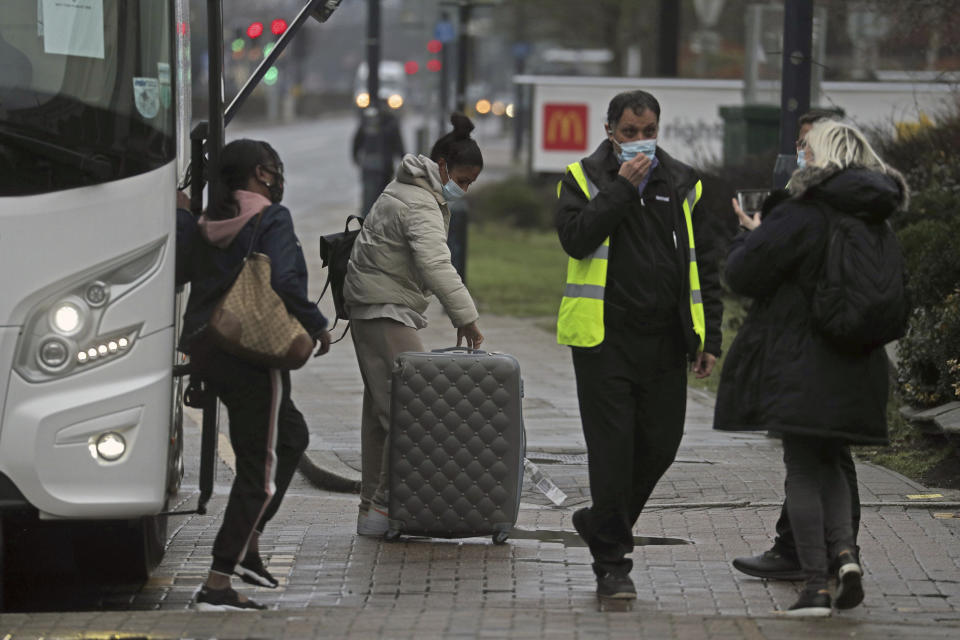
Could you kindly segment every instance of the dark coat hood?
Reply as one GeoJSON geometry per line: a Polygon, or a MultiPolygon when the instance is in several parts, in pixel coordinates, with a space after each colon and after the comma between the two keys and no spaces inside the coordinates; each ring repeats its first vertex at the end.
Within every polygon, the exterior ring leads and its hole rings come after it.
{"type": "Polygon", "coordinates": [[[816,199],[839,211],[874,222],[879,222],[888,218],[896,212],[906,210],[909,203],[909,190],[903,175],[889,166],[883,171],[856,166],[846,168],[809,166],[794,173],[788,187],[791,195],[805,199],[816,199]]]}

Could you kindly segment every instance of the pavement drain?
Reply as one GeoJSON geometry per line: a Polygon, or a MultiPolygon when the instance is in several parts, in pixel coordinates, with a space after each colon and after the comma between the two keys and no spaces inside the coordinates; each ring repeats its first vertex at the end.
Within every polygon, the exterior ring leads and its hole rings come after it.
{"type": "MultiPolygon", "coordinates": [[[[567,547],[587,547],[585,543],[576,532],[563,530],[541,529],[531,529],[516,527],[510,531],[509,537],[513,539],[526,539],[561,544],[567,547]]],[[[679,538],[647,536],[634,536],[634,546],[643,546],[682,545],[694,544],[692,541],[679,538]]]]}

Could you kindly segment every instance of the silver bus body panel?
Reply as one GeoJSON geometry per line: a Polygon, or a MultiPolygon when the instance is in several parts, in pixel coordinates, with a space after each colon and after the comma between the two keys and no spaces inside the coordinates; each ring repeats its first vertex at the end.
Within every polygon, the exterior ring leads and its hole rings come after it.
{"type": "Polygon", "coordinates": [[[164,507],[170,441],[174,342],[175,179],[176,161],[152,171],[111,183],[27,197],[0,198],[0,465],[0,469],[43,516],[58,518],[130,518],[159,513],[164,507]],[[15,367],[20,341],[29,339],[23,325],[38,302],[97,266],[146,247],[159,247],[156,261],[136,284],[108,302],[97,329],[102,336],[133,327],[138,329],[127,353],[86,368],[78,366],[62,376],[39,382],[26,379],[15,367]],[[128,447],[120,460],[105,462],[90,447],[100,433],[111,430],[123,435],[128,447]]]}

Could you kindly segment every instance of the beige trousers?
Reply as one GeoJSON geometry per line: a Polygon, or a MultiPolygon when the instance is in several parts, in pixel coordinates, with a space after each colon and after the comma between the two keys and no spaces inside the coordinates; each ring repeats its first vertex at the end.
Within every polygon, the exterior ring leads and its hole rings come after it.
{"type": "Polygon", "coordinates": [[[360,509],[367,510],[372,502],[386,506],[388,479],[387,473],[389,456],[388,437],[390,422],[390,379],[396,358],[400,353],[409,351],[420,352],[426,350],[416,330],[391,319],[380,318],[368,320],[352,320],[350,329],[364,385],[364,392],[361,425],[361,454],[362,476],[360,509]]]}

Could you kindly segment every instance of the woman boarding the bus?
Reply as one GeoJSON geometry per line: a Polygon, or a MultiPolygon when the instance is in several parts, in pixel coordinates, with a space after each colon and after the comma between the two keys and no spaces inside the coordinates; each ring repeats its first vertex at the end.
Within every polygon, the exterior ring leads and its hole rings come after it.
{"type": "Polygon", "coordinates": [[[231,574],[257,586],[275,588],[279,582],[267,571],[259,553],[258,540],[265,525],[276,512],[308,442],[308,430],[303,417],[292,401],[289,371],[264,368],[227,353],[212,344],[203,331],[227,282],[254,242],[253,250],[266,254],[271,260],[271,285],[303,327],[320,344],[319,355],[329,351],[330,338],[326,330],[327,320],[307,297],[307,269],[289,210],[279,204],[283,194],[283,167],[275,150],[266,142],[243,139],[231,142],[222,150],[220,172],[223,197],[201,217],[187,263],[192,286],[184,318],[181,350],[189,354],[195,371],[228,408],[231,444],[236,456],[236,473],[221,526],[214,542],[212,567],[207,579],[195,596],[193,607],[202,610],[243,610],[267,608],[231,589],[231,574]]]}
{"type": "Polygon", "coordinates": [[[474,126],[463,114],[453,114],[451,121],[455,128],[435,142],[430,158],[408,154],[403,159],[393,180],[374,203],[352,249],[343,291],[350,318],[352,336],[364,384],[364,396],[361,422],[362,486],[356,533],[363,535],[383,535],[388,529],[386,493],[389,449],[386,444],[390,420],[389,378],[398,353],[425,349],[416,331],[428,325],[425,316],[429,293],[436,295],[456,329],[458,347],[465,338],[468,348],[477,348],[484,339],[476,324],[479,315],[467,289],[452,264],[446,241],[450,217],[448,201],[462,196],[483,169],[483,158],[477,143],[469,136],[474,126]]]}

